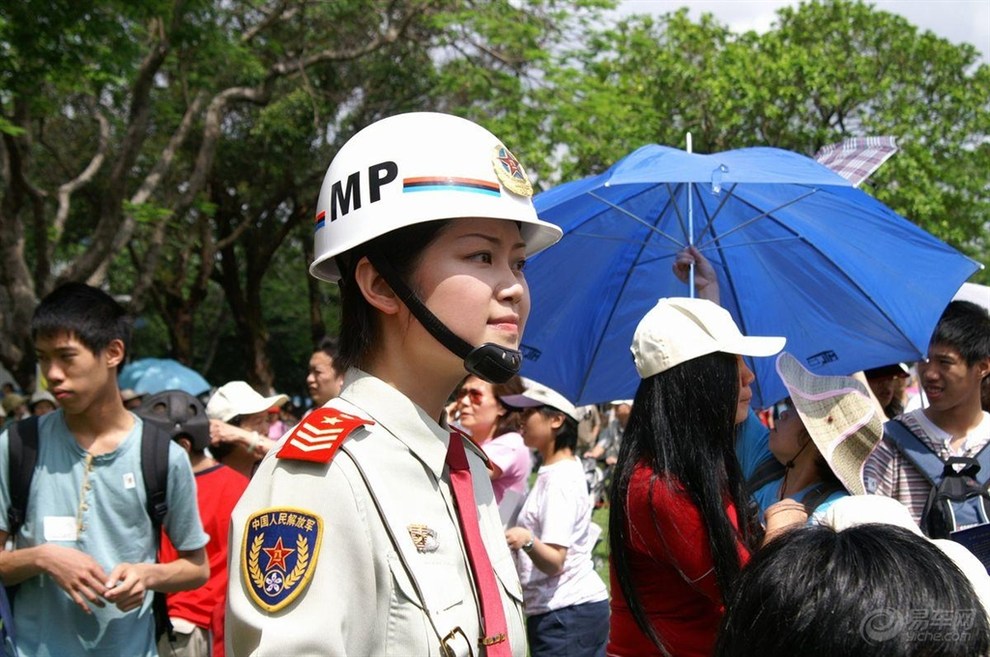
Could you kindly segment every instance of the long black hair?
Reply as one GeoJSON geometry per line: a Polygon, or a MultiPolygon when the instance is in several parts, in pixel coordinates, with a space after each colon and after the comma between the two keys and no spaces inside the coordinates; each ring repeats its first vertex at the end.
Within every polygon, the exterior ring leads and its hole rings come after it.
{"type": "MultiPolygon", "coordinates": [[[[663,654],[670,654],[650,623],[631,574],[627,549],[631,533],[628,518],[628,492],[634,470],[641,464],[651,471],[649,500],[656,486],[676,486],[682,489],[698,509],[707,528],[707,540],[713,559],[716,582],[723,595],[730,590],[742,568],[736,546],[739,540],[751,546],[755,539],[742,479],[734,449],[739,376],[736,355],[713,353],[687,362],[643,380],[638,388],[615,467],[610,494],[609,540],[612,563],[621,591],[637,624],[663,654]],[[738,531],[732,524],[726,512],[726,497],[736,506],[738,531]]],[[[665,510],[653,508],[651,514],[658,532],[657,515],[665,510]]]]}

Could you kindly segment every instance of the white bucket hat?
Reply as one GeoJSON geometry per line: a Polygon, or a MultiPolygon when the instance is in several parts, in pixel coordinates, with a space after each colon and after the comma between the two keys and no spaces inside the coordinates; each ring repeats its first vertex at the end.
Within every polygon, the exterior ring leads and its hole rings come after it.
{"type": "Polygon", "coordinates": [[[243,381],[232,381],[218,388],[209,401],[206,407],[207,416],[211,419],[217,419],[228,422],[235,417],[242,415],[249,415],[266,411],[273,407],[283,405],[288,399],[288,395],[280,394],[269,397],[264,397],[255,391],[250,385],[243,381]]]}
{"type": "Polygon", "coordinates": [[[848,491],[855,495],[864,495],[863,471],[866,461],[882,438],[883,425],[869,392],[863,384],[852,377],[815,375],[806,369],[790,354],[785,352],[777,356],[776,369],[789,393],[794,407],[813,441],[833,472],[848,491]]]}
{"type": "Polygon", "coordinates": [[[784,348],[785,338],[745,336],[739,330],[728,311],[708,300],[693,298],[663,298],[643,317],[636,329],[631,347],[637,370],[641,378],[645,379],[691,360],[711,353],[722,352],[747,356],[772,356],[784,348]]]}
{"type": "Polygon", "coordinates": [[[532,408],[542,406],[547,406],[558,410],[577,422],[581,421],[574,405],[559,393],[548,387],[527,379],[527,385],[525,393],[500,397],[501,401],[507,406],[513,408],[532,408]]]}

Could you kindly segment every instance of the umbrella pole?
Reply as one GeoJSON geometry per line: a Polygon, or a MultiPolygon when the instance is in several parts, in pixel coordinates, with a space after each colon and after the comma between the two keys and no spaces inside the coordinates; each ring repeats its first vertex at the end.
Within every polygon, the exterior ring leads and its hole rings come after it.
{"type": "MultiPolygon", "coordinates": [[[[694,245],[693,236],[693,214],[692,183],[687,182],[687,199],[688,231],[687,240],[689,248],[694,245]]],[[[689,283],[689,297],[695,298],[695,263],[692,259],[689,266],[688,285],[689,283]]],[[[691,132],[686,132],[686,149],[687,153],[693,153],[693,145],[691,132]]]]}

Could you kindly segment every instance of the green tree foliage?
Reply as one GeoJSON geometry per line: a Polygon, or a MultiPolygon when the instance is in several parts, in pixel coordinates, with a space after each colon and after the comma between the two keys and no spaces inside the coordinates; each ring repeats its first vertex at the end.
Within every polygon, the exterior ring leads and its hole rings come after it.
{"type": "Polygon", "coordinates": [[[338,0],[314,3],[303,0],[147,0],[15,0],[0,4],[0,336],[0,360],[24,382],[33,369],[27,325],[38,298],[64,279],[105,284],[142,317],[134,355],[172,355],[204,371],[216,383],[240,377],[260,387],[302,392],[302,366],[316,340],[336,330],[336,289],[308,278],[315,198],[327,165],[346,138],[377,118],[409,110],[443,110],[475,119],[499,134],[543,187],[601,171],[632,150],[650,142],[682,147],[688,130],[699,153],[766,144],[809,154],[847,136],[894,135],[902,148],[867,184],[866,189],[908,218],[986,263],[989,258],[990,66],[979,64],[975,48],[951,44],[863,1],[823,0],[783,9],[769,32],[736,34],[709,14],[693,22],[686,13],[605,19],[613,0],[338,0]]]}
{"type": "Polygon", "coordinates": [[[218,378],[243,378],[261,388],[302,389],[302,377],[276,382],[270,357],[305,362],[315,339],[335,329],[335,293],[328,286],[305,283],[313,208],[323,174],[336,149],[355,131],[381,117],[403,111],[437,108],[460,111],[508,87],[518,97],[527,57],[550,50],[568,21],[566,9],[595,3],[542,0],[478,2],[447,0],[256,0],[234,3],[211,0],[156,0],[141,3],[50,0],[18,1],[0,6],[0,155],[3,159],[0,254],[0,361],[20,371],[22,381],[31,369],[27,323],[37,299],[63,280],[85,280],[128,295],[132,312],[160,316],[143,322],[140,339],[218,378]],[[303,341],[281,340],[288,326],[297,326],[303,341]],[[282,271],[301,277],[301,285],[288,285],[282,271]],[[523,59],[504,59],[505,52],[519,53],[523,59]],[[483,81],[500,80],[495,90],[483,81]]]}
{"type": "Polygon", "coordinates": [[[695,152],[711,152],[757,145],[769,145],[812,155],[821,147],[851,136],[894,135],[901,151],[878,171],[865,189],[906,217],[984,263],[990,261],[990,198],[987,172],[990,168],[990,66],[979,64],[978,52],[971,45],[954,45],[928,32],[922,32],[902,18],[860,2],[829,0],[780,9],[775,26],[764,34],[733,34],[710,13],[693,23],[684,9],[661,17],[629,16],[613,25],[591,30],[569,50],[553,73],[553,83],[536,97],[549,122],[540,150],[558,155],[557,176],[543,185],[599,172],[644,143],[659,143],[684,148],[686,132],[692,132],[695,152]]]}

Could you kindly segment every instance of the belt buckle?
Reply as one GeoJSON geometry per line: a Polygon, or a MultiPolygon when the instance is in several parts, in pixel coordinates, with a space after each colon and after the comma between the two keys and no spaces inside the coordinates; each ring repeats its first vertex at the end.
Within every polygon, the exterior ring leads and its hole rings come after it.
{"type": "Polygon", "coordinates": [[[440,646],[442,657],[458,657],[454,649],[446,644],[456,639],[458,634],[462,637],[468,650],[468,657],[473,657],[473,653],[471,649],[471,644],[465,633],[460,626],[457,626],[441,639],[440,646]]]}

